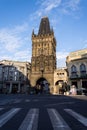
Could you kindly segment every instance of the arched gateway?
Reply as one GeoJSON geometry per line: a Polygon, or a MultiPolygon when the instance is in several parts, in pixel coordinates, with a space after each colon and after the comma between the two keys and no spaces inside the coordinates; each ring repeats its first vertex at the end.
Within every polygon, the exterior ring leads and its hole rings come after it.
{"type": "Polygon", "coordinates": [[[43,79],[46,79],[50,85],[49,84],[50,92],[54,86],[54,71],[56,68],[56,41],[54,35],[53,29],[50,28],[49,18],[45,17],[41,19],[41,21],[38,33],[37,35],[33,33],[35,32],[33,30],[32,35],[32,50],[31,67],[31,77],[30,81],[32,86],[35,86],[38,82],[42,80],[43,82],[43,79]]]}
{"type": "Polygon", "coordinates": [[[49,85],[50,85],[46,79],[42,77],[40,78],[36,81],[36,86],[35,86],[37,90],[41,91],[39,92],[42,93],[49,93],[50,90],[49,85]]]}

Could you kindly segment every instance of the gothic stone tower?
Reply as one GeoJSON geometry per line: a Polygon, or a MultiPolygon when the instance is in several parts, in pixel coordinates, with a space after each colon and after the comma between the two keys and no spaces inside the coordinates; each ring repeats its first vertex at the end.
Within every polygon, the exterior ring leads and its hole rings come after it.
{"type": "Polygon", "coordinates": [[[56,41],[54,35],[53,29],[50,28],[50,25],[48,17],[43,17],[41,20],[41,21],[38,33],[37,35],[33,33],[35,32],[33,30],[32,35],[32,50],[31,67],[31,85],[34,86],[36,85],[37,79],[38,81],[41,77],[42,78],[46,79],[49,84],[50,90],[54,85],[54,71],[56,68],[56,41]]]}

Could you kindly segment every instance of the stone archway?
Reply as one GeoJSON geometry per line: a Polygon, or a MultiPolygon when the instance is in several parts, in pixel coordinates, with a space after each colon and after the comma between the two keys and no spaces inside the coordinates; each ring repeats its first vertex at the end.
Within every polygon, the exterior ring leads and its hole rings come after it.
{"type": "Polygon", "coordinates": [[[54,93],[60,94],[59,93],[59,91],[62,87],[64,81],[62,80],[58,80],[57,82],[56,80],[55,87],[54,93]]]}
{"type": "Polygon", "coordinates": [[[36,82],[36,93],[49,93],[50,92],[49,88],[49,84],[47,80],[44,78],[43,77],[39,78],[36,82]]]}

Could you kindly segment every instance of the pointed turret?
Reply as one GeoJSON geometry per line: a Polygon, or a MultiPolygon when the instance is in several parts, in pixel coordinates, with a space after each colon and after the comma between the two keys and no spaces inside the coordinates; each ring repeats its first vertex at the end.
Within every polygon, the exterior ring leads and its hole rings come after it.
{"type": "Polygon", "coordinates": [[[48,17],[43,17],[41,20],[39,30],[38,35],[41,35],[44,34],[42,35],[47,34],[51,34],[50,24],[49,21],[48,17]]]}

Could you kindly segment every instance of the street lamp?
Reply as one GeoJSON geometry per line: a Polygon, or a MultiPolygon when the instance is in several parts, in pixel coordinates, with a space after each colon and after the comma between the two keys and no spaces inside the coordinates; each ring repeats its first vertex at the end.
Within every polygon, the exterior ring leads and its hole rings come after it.
{"type": "Polygon", "coordinates": [[[42,78],[43,76],[44,69],[42,68],[40,69],[42,73],[42,78]]]}

